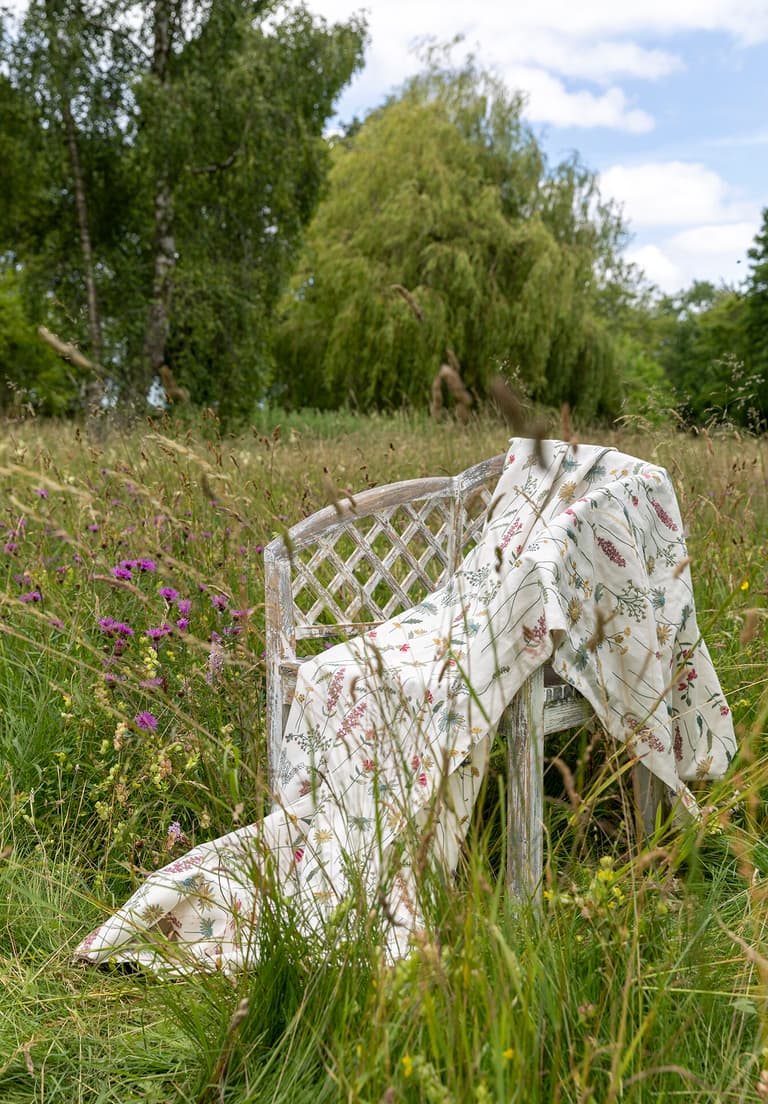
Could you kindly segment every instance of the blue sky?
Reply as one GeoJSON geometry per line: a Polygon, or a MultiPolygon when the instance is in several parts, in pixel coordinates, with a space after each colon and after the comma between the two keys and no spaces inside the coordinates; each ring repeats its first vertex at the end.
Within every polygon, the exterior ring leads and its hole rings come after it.
{"type": "Polygon", "coordinates": [[[512,0],[368,0],[363,6],[352,0],[307,0],[310,10],[331,20],[345,18],[362,8],[367,11],[371,38],[365,68],[344,95],[338,108],[341,120],[364,114],[419,66],[411,47],[423,35],[445,42],[459,33],[480,60],[528,96],[527,116],[553,162],[577,149],[585,163],[600,174],[601,191],[621,203],[633,236],[626,252],[663,291],[674,292],[697,278],[738,283],[749,268],[746,253],[759,226],[761,209],[768,205],[768,0],[512,0]]]}

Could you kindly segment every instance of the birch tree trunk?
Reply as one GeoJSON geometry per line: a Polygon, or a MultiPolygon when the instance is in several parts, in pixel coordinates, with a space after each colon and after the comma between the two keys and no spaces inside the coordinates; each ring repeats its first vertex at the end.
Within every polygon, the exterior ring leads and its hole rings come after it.
{"type": "MultiPolygon", "coordinates": [[[[154,196],[154,240],[153,285],[144,343],[144,348],[147,376],[144,382],[148,388],[166,361],[166,347],[169,330],[172,293],[172,276],[176,261],[176,244],[174,230],[173,194],[167,172],[160,167],[156,173],[154,196]]],[[[153,49],[151,71],[164,93],[170,88],[169,61],[171,51],[173,30],[173,0],[155,0],[154,10],[153,49]]]]}
{"type": "MultiPolygon", "coordinates": [[[[74,196],[84,283],[86,292],[90,361],[96,365],[101,365],[103,350],[103,331],[96,284],[86,185],[80,154],[77,125],[73,114],[66,76],[69,67],[69,60],[62,51],[58,35],[56,14],[52,0],[46,0],[49,60],[53,77],[53,84],[58,95],[74,196]]],[[[98,374],[91,374],[85,387],[85,405],[88,414],[101,407],[104,391],[103,380],[98,374]]]]}

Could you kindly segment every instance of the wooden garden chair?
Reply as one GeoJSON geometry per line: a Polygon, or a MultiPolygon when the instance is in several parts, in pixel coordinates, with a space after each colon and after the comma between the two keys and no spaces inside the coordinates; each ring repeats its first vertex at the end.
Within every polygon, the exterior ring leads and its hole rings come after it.
{"type": "MultiPolygon", "coordinates": [[[[419,478],[374,488],[345,498],[303,520],[265,547],[268,760],[271,778],[278,759],[285,721],[295,691],[298,668],[321,642],[361,634],[417,604],[446,581],[478,540],[492,493],[503,466],[504,453],[451,477],[419,478]]],[[[573,687],[559,679],[549,665],[543,665],[524,683],[497,727],[507,743],[508,778],[507,791],[507,881],[517,896],[539,893],[543,868],[543,745],[545,736],[579,726],[593,717],[591,707],[573,687]]],[[[640,768],[640,802],[645,828],[652,831],[659,794],[645,768],[640,768]]]]}

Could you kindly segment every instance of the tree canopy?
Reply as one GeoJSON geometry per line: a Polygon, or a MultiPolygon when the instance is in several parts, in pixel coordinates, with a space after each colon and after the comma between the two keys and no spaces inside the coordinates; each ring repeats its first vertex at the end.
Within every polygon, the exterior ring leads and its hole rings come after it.
{"type": "Polygon", "coordinates": [[[600,315],[599,298],[616,264],[623,230],[616,212],[599,200],[594,177],[575,158],[550,170],[537,140],[521,120],[522,99],[470,63],[457,73],[434,66],[366,120],[355,134],[336,142],[327,191],[307,232],[304,248],[283,306],[284,316],[277,341],[277,358],[283,368],[283,387],[276,392],[290,403],[332,406],[349,400],[363,407],[427,403],[432,379],[451,349],[458,359],[465,385],[483,396],[490,376],[505,368],[517,373],[532,397],[552,403],[568,400],[588,417],[620,407],[614,344],[600,315]]]}
{"type": "Polygon", "coordinates": [[[270,376],[269,344],[272,310],[292,267],[300,235],[317,201],[329,154],[322,134],[336,99],[361,60],[366,27],[358,18],[330,26],[299,5],[286,7],[273,0],[207,0],[195,3],[164,0],[31,0],[18,33],[3,33],[3,69],[0,100],[12,108],[4,145],[12,144],[12,204],[0,222],[0,253],[16,272],[29,320],[44,321],[102,365],[112,395],[144,399],[161,365],[167,364],[196,402],[216,405],[223,415],[250,408],[270,376]]]}

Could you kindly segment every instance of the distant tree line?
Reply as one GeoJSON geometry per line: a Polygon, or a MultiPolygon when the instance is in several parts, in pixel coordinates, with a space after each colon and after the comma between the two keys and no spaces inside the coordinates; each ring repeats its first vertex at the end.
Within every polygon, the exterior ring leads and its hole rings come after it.
{"type": "Polygon", "coordinates": [[[619,211],[599,195],[595,176],[575,156],[552,167],[522,116],[524,101],[470,60],[454,69],[439,49],[427,53],[424,71],[365,119],[328,139],[326,132],[339,95],[361,63],[367,30],[359,17],[333,25],[275,0],[31,0],[21,24],[0,23],[0,162],[4,167],[0,222],[0,410],[28,401],[44,414],[70,415],[92,404],[144,404],[150,393],[214,408],[225,421],[246,417],[258,403],[360,409],[426,406],[440,365],[455,364],[469,393],[482,401],[496,375],[506,377],[532,400],[553,406],[567,401],[584,420],[635,412],[660,417],[673,405],[693,420],[720,417],[759,426],[768,412],[768,211],[750,254],[748,277],[740,290],[700,283],[674,297],[654,294],[621,255],[628,236],[619,211]],[[45,344],[37,334],[41,324],[60,341],[45,344]],[[65,345],[76,346],[78,356],[61,356],[65,345]]]}

